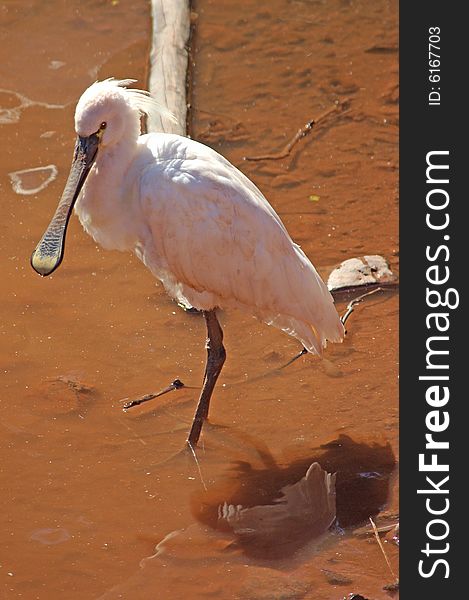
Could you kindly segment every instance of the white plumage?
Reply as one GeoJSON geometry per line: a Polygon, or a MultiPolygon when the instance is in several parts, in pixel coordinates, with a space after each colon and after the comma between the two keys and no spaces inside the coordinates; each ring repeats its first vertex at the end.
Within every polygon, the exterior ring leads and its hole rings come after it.
{"type": "MultiPolygon", "coordinates": [[[[95,140],[97,150],[83,178],[84,185],[75,205],[76,212],[86,231],[104,248],[133,251],[162,283],[169,294],[182,303],[203,310],[239,308],[295,337],[312,353],[321,354],[327,340],[338,342],[343,339],[344,330],[329,292],[311,262],[290,237],[279,217],[256,186],[234,166],[214,150],[193,140],[173,134],[155,133],[140,136],[140,118],[142,113],[166,111],[144,92],[125,88],[133,80],[109,80],[94,83],[84,93],[76,106],[75,127],[80,141],[95,140]]],[[[36,249],[32,265],[40,263],[36,249]]],[[[48,275],[48,269],[39,265],[38,271],[48,275]]]]}

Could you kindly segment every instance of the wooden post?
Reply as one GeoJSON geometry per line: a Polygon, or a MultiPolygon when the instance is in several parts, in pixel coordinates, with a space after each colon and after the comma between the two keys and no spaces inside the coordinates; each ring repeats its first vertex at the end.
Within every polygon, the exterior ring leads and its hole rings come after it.
{"type": "Polygon", "coordinates": [[[152,46],[150,54],[150,66],[149,91],[160,103],[164,105],[176,116],[178,124],[171,122],[163,117],[148,120],[148,132],[159,131],[186,135],[186,116],[187,112],[186,81],[188,62],[188,50],[187,46],[190,34],[190,9],[189,0],[152,0],[152,46]]]}

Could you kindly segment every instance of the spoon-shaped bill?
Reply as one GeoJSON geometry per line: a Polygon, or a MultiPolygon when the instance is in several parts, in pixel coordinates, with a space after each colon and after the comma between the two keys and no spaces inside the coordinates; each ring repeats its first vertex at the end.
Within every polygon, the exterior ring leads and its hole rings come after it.
{"type": "Polygon", "coordinates": [[[58,206],[52,219],[42,238],[31,256],[31,265],[36,272],[43,276],[49,275],[59,266],[63,259],[65,239],[67,227],[72,210],[88,174],[94,162],[98,148],[99,140],[98,134],[93,134],[87,137],[78,137],[76,144],[70,172],[58,206]]]}

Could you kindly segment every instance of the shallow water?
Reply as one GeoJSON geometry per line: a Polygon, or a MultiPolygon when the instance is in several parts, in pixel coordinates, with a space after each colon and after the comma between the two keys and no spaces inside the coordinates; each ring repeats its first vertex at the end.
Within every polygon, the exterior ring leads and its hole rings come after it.
{"type": "MultiPolygon", "coordinates": [[[[374,538],[352,534],[368,514],[379,520],[380,507],[390,516],[398,511],[394,462],[398,449],[397,356],[397,294],[373,296],[358,307],[348,322],[345,344],[328,347],[324,361],[304,356],[285,370],[276,370],[298,351],[298,343],[279,332],[235,312],[222,315],[228,358],[213,400],[210,425],[204,430],[196,465],[190,456],[172,456],[181,449],[193,413],[198,389],[183,389],[124,414],[119,400],[161,389],[177,377],[194,388],[200,384],[205,360],[203,319],[180,311],[134,256],[99,250],[73,218],[63,266],[51,277],[41,280],[29,267],[29,256],[52,215],[67,175],[74,142],[73,113],[77,97],[96,77],[132,77],[145,82],[150,34],[149,7],[145,1],[6,1],[0,9],[1,45],[0,125],[2,140],[0,183],[4,210],[0,234],[2,252],[1,415],[2,544],[0,574],[5,598],[47,599],[56,598],[292,598],[339,599],[353,591],[373,600],[390,596],[381,588],[393,580],[374,538]],[[336,487],[340,530],[316,542],[308,540],[291,556],[273,559],[243,547],[231,532],[216,530],[208,517],[222,502],[265,504],[280,488],[301,478],[322,445],[348,435],[347,467],[339,454],[323,468],[349,474],[350,488],[336,487]],[[8,173],[56,164],[58,176],[34,196],[16,194],[8,173]],[[242,464],[258,476],[243,477],[242,464]]],[[[274,0],[219,3],[201,0],[195,3],[190,135],[218,149],[255,181],[281,216],[290,232],[323,274],[344,259],[365,254],[383,254],[398,271],[397,204],[397,8],[395,2],[325,2],[274,0]],[[252,162],[242,158],[278,152],[304,124],[338,103],[343,109],[321,121],[284,159],[252,162]]],[[[397,571],[397,547],[389,540],[385,547],[397,571]]]]}

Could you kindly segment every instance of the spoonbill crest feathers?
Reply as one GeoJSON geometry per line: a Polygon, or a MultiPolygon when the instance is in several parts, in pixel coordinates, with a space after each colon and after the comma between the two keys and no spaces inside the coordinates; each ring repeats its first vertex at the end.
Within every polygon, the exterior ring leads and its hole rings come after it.
{"type": "Polygon", "coordinates": [[[122,114],[125,106],[139,116],[145,115],[154,119],[159,115],[173,122],[177,122],[176,118],[170,110],[152,97],[148,91],[127,87],[137,82],[133,79],[121,79],[109,78],[102,81],[96,81],[84,91],[78,102],[75,114],[75,129],[79,135],[87,136],[98,131],[99,127],[113,114],[118,115],[122,114]]]}

